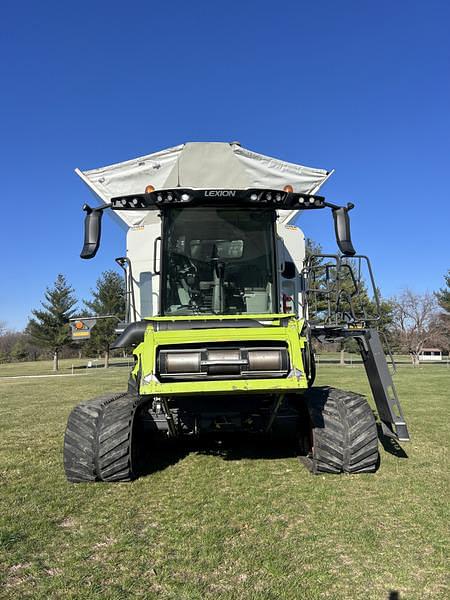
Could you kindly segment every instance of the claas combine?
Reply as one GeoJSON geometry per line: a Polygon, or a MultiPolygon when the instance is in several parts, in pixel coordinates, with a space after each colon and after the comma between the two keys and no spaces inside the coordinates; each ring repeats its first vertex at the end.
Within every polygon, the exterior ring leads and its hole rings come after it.
{"type": "MultiPolygon", "coordinates": [[[[237,143],[190,143],[92,171],[76,171],[101,203],[93,208],[85,204],[85,238],[81,258],[91,259],[98,251],[103,211],[109,211],[127,231],[127,254],[116,261],[125,269],[127,286],[127,315],[113,347],[133,349],[134,362],[127,390],[80,402],[69,415],[64,444],[64,467],[69,482],[128,481],[138,477],[145,461],[152,461],[151,445],[156,438],[190,438],[210,434],[221,438],[237,431],[249,436],[266,435],[278,440],[295,439],[299,456],[312,473],[374,473],[379,463],[377,423],[373,412],[364,396],[332,387],[314,387],[315,371],[313,340],[339,342],[351,339],[359,347],[384,435],[400,440],[410,439],[376,325],[379,318],[377,292],[368,257],[357,255],[351,241],[349,214],[353,204],[342,206],[329,202],[317,192],[332,173],[286,162],[249,151],[237,143]],[[304,211],[328,210],[332,213],[339,255],[308,255],[303,233],[294,223],[304,211]],[[367,280],[373,294],[373,311],[361,308],[360,296],[368,293],[367,280]],[[364,283],[361,272],[369,274],[364,283]]],[[[73,323],[74,339],[88,337],[98,315],[73,323]]]]}

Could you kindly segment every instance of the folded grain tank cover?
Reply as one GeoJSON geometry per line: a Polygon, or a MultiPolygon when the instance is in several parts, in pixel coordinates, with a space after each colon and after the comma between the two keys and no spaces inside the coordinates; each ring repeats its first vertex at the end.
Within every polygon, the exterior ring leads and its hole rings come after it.
{"type": "MultiPolygon", "coordinates": [[[[108,203],[112,197],[137,193],[143,193],[147,185],[152,185],[156,189],[167,189],[179,187],[210,189],[245,189],[250,188],[281,189],[288,184],[292,185],[295,192],[306,193],[316,193],[330,175],[328,171],[290,163],[256,153],[242,147],[237,143],[209,142],[194,142],[181,145],[123,162],[87,171],[76,169],[77,173],[103,203],[108,203]]],[[[157,221],[157,215],[152,211],[114,211],[126,228],[157,221]]]]}

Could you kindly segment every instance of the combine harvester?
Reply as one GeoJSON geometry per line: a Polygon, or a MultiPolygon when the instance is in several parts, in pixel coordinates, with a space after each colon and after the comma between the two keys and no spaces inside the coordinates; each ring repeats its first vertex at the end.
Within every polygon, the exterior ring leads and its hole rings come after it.
{"type": "MultiPolygon", "coordinates": [[[[128,481],[139,475],[144,456],[151,461],[151,439],[157,436],[173,438],[233,432],[269,434],[279,439],[295,434],[303,461],[312,473],[352,473],[375,472],[379,462],[377,427],[373,413],[365,397],[330,387],[313,387],[315,368],[312,340],[341,341],[352,337],[358,343],[384,433],[398,440],[410,440],[375,322],[379,315],[359,311],[361,293],[368,293],[360,275],[365,264],[377,307],[379,303],[368,258],[355,253],[350,236],[349,212],[353,205],[337,206],[316,193],[332,173],[289,163],[248,151],[237,143],[190,143],[106,167],[77,173],[103,203],[94,209],[85,204],[85,238],[81,258],[93,258],[99,248],[102,213],[107,209],[127,230],[127,256],[117,260],[127,273],[127,321],[113,348],[133,347],[134,361],[127,392],[106,395],[78,404],[69,415],[64,444],[64,464],[68,481],[128,481]],[[304,234],[292,223],[299,212],[331,208],[340,255],[306,255],[304,234]]],[[[77,338],[88,334],[95,321],[79,321],[73,326],[77,338]]]]}

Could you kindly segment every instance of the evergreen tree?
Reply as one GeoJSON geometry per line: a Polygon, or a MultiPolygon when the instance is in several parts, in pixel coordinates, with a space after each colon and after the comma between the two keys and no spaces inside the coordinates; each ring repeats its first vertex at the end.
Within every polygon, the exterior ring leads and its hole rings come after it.
{"type": "MultiPolygon", "coordinates": [[[[317,291],[310,294],[309,316],[312,321],[316,321],[333,325],[336,314],[339,322],[354,322],[375,327],[390,341],[389,333],[393,318],[393,303],[388,300],[383,300],[377,288],[377,292],[380,299],[380,305],[378,310],[364,263],[356,259],[342,257],[341,269],[337,274],[333,258],[316,258],[313,263],[314,275],[310,282],[311,287],[317,291]]],[[[349,338],[339,343],[340,357],[340,364],[344,364],[344,351],[358,352],[358,347],[356,341],[349,338]]],[[[321,253],[321,247],[312,240],[307,237],[306,242],[306,260],[310,259],[314,255],[321,253]]]]}
{"type": "Polygon", "coordinates": [[[59,353],[64,346],[70,343],[71,339],[68,320],[76,313],[74,308],[77,303],[73,289],[67,282],[63,275],[59,274],[52,288],[47,288],[45,294],[45,302],[41,302],[43,308],[31,310],[34,317],[30,319],[25,330],[37,344],[49,350],[53,353],[53,370],[57,371],[59,367],[59,353]]]}
{"type": "Polygon", "coordinates": [[[110,270],[104,272],[99,278],[96,283],[96,289],[91,291],[92,299],[84,302],[85,306],[93,315],[100,316],[110,316],[114,318],[99,319],[92,330],[90,342],[90,347],[104,353],[105,359],[105,368],[109,367],[109,348],[111,344],[117,337],[115,330],[117,323],[125,318],[125,284],[123,278],[116,271],[110,270]]]}
{"type": "Polygon", "coordinates": [[[438,334],[436,337],[436,344],[446,351],[450,351],[450,270],[448,270],[447,275],[444,276],[446,287],[442,288],[437,292],[435,294],[439,305],[442,311],[437,317],[439,322],[438,327],[438,334]]]}
{"type": "Polygon", "coordinates": [[[306,260],[312,256],[312,255],[321,254],[322,252],[322,246],[310,238],[306,237],[305,240],[305,256],[306,260]]]}
{"type": "Polygon", "coordinates": [[[450,314],[450,268],[447,273],[444,277],[446,284],[446,288],[442,288],[435,294],[437,298],[438,302],[440,306],[445,312],[450,314]]]}

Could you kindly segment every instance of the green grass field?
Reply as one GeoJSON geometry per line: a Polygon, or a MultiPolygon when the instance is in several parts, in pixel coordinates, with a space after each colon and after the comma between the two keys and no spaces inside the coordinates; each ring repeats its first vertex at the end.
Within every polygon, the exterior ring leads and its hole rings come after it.
{"type": "MultiPolygon", "coordinates": [[[[0,364],[0,379],[4,377],[13,377],[39,375],[55,375],[52,368],[53,364],[51,360],[39,360],[37,361],[16,363],[8,363],[0,364]]],[[[103,359],[81,358],[83,359],[74,358],[69,359],[61,359],[59,362],[59,368],[58,375],[72,375],[72,369],[74,374],[91,374],[104,366],[103,359]],[[91,367],[86,366],[91,362],[91,367]]],[[[133,357],[125,358],[111,358],[110,362],[111,366],[128,364],[133,366],[133,357]]]]}
{"type": "MultiPolygon", "coordinates": [[[[381,449],[381,467],[375,475],[314,477],[307,472],[292,453],[280,451],[267,442],[257,445],[174,447],[168,452],[158,451],[155,472],[131,484],[68,485],[62,466],[62,443],[67,415],[75,403],[106,391],[125,389],[128,368],[78,370],[73,377],[0,380],[0,480],[0,598],[74,598],[269,599],[403,599],[448,598],[448,421],[450,369],[442,365],[428,365],[418,369],[400,366],[396,382],[413,439],[403,447],[409,458],[394,456],[395,448],[381,449]]],[[[319,383],[370,393],[362,367],[319,366],[319,383]]],[[[1,366],[0,375],[34,374],[31,364],[1,366]]]]}

